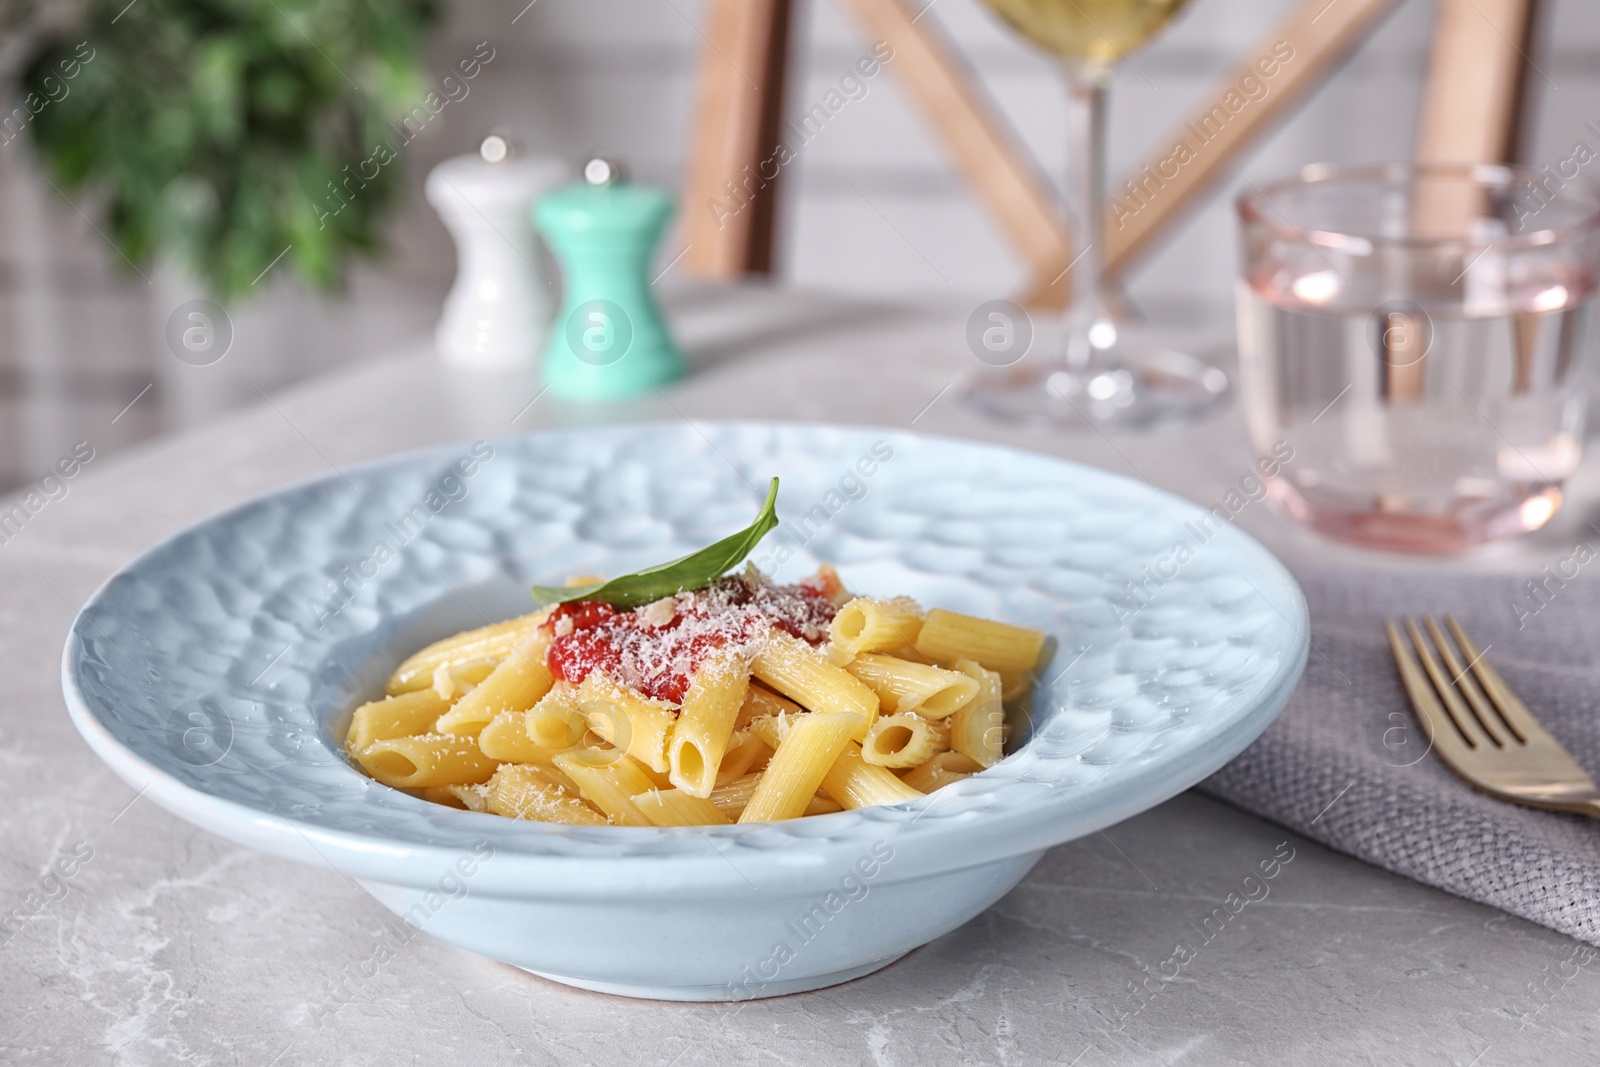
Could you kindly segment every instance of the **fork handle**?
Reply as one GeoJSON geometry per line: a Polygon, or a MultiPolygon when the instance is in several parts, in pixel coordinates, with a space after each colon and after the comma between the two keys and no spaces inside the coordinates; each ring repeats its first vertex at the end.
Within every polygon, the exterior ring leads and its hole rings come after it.
{"type": "Polygon", "coordinates": [[[1566,810],[1575,813],[1586,815],[1600,820],[1600,798],[1593,798],[1587,800],[1575,802],[1571,804],[1562,806],[1562,810],[1566,810]]]}

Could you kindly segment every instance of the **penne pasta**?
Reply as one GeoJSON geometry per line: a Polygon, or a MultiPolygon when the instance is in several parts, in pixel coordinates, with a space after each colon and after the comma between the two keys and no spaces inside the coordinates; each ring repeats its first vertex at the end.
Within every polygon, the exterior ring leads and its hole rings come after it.
{"type": "Polygon", "coordinates": [[[748,731],[739,731],[732,736],[727,750],[718,766],[715,785],[719,787],[736,778],[763,767],[772,750],[761,738],[748,731]]]}
{"type": "MultiPolygon", "coordinates": [[[[737,820],[749,801],[761,777],[760,773],[745,774],[718,787],[708,799],[730,820],[737,820]]],[[[804,815],[826,814],[842,810],[841,806],[824,794],[819,794],[813,796],[806,806],[804,815]]]]}
{"type": "Polygon", "coordinates": [[[979,683],[981,695],[952,716],[949,748],[972,759],[982,767],[990,767],[1003,757],[1005,716],[1002,701],[1002,677],[998,672],[985,669],[972,660],[956,660],[956,668],[979,683]]]}
{"type": "Polygon", "coordinates": [[[747,728],[748,732],[770,749],[776,750],[794,722],[806,713],[802,711],[800,715],[794,716],[783,714],[772,716],[762,716],[752,720],[747,728]]]}
{"type": "Polygon", "coordinates": [[[486,679],[443,714],[435,727],[439,732],[475,736],[497,715],[506,711],[524,711],[532,706],[552,688],[553,678],[544,660],[549,646],[549,634],[536,630],[507,655],[486,679]]]}
{"type": "Polygon", "coordinates": [[[1037,680],[1037,675],[1033,670],[1021,671],[1012,671],[1000,670],[1002,688],[1001,693],[1002,702],[1007,704],[1021,699],[1030,694],[1037,680]]]}
{"type": "Polygon", "coordinates": [[[981,771],[983,767],[968,756],[952,751],[939,753],[901,775],[901,782],[923,793],[929,793],[981,771]]]}
{"type": "Polygon", "coordinates": [[[634,804],[654,826],[671,826],[727,825],[732,821],[712,800],[687,793],[680,789],[659,789],[640,794],[632,798],[634,804]]]}
{"type": "Polygon", "coordinates": [[[428,734],[375,741],[359,751],[355,758],[366,773],[383,784],[398,788],[411,789],[450,784],[475,784],[487,781],[498,765],[479,750],[475,739],[451,734],[428,734]]]}
{"type": "Polygon", "coordinates": [[[502,763],[549,763],[558,750],[545,749],[533,741],[526,728],[526,713],[506,711],[499,714],[482,729],[477,739],[480,750],[488,757],[502,763]]]}
{"type": "Polygon", "coordinates": [[[581,743],[588,728],[587,721],[577,705],[574,688],[563,683],[559,683],[524,714],[524,728],[529,738],[539,749],[558,753],[571,750],[581,743]]]}
{"type": "Polygon", "coordinates": [[[737,820],[747,805],[757,786],[761,777],[761,773],[749,773],[733,779],[716,787],[708,798],[729,820],[737,820]]]}
{"type": "Polygon", "coordinates": [[[534,767],[522,765],[506,765],[499,769],[489,783],[486,801],[486,809],[494,814],[515,818],[573,825],[605,825],[608,821],[605,815],[582,799],[577,794],[534,767]]]}
{"type": "Polygon", "coordinates": [[[930,720],[911,712],[900,712],[889,716],[880,716],[862,744],[862,757],[867,764],[896,769],[914,767],[949,747],[948,740],[950,728],[947,720],[930,720]]]}
{"type": "Polygon", "coordinates": [[[555,757],[553,763],[575,783],[581,796],[610,818],[614,824],[629,826],[649,826],[653,824],[633,802],[633,797],[650,791],[656,787],[638,762],[623,753],[615,761],[603,766],[597,766],[582,759],[577,754],[567,753],[555,757]]]}
{"type": "Polygon", "coordinates": [[[433,684],[435,670],[442,664],[488,663],[489,667],[478,679],[461,679],[480,682],[493,667],[531,634],[549,615],[548,609],[460,633],[428,645],[402,662],[390,676],[386,689],[392,695],[428,688],[433,684]]]}
{"type": "Polygon", "coordinates": [[[467,806],[465,802],[455,790],[462,789],[472,789],[473,787],[440,785],[425,787],[412,791],[418,798],[429,802],[459,809],[466,810],[467,806]]]}
{"type": "Polygon", "coordinates": [[[654,785],[657,790],[674,789],[669,772],[659,772],[640,762],[640,769],[654,785]]]}
{"type": "Polygon", "coordinates": [[[991,670],[1030,671],[1036,664],[1044,647],[1045,635],[1041,631],[950,612],[935,608],[928,611],[914,647],[935,662],[952,662],[958,659],[971,659],[991,670]]]}
{"type": "Polygon", "coordinates": [[[480,812],[488,812],[487,795],[487,788],[485,784],[475,785],[448,785],[436,788],[442,789],[455,797],[465,809],[480,812]]]}
{"type": "Polygon", "coordinates": [[[875,805],[899,803],[919,798],[922,794],[904,783],[886,768],[867,764],[862,758],[860,746],[853,743],[845,746],[822,780],[822,790],[845,809],[853,809],[875,805]]]}
{"type": "Polygon", "coordinates": [[[431,690],[442,700],[448,703],[460,698],[485,679],[498,664],[499,660],[488,658],[482,658],[452,664],[442,663],[435,669],[432,680],[431,690]]]}
{"type": "Polygon", "coordinates": [[[879,699],[873,691],[847,671],[831,663],[820,653],[802,641],[774,628],[762,641],[752,662],[752,673],[767,685],[816,713],[845,713],[857,716],[859,724],[854,736],[859,740],[864,736],[878,713],[879,699]]]}
{"type": "Polygon", "coordinates": [[[855,658],[845,669],[877,693],[883,712],[916,711],[929,719],[948,716],[977,696],[978,686],[973,679],[959,672],[906,661],[878,653],[863,653],[855,658]]]}
{"type": "Polygon", "coordinates": [[[708,797],[716,784],[718,773],[731,739],[735,721],[744,703],[749,686],[749,674],[744,665],[724,657],[707,660],[693,676],[667,742],[667,754],[671,783],[686,794],[701,799],[708,797]]]}
{"type": "Polygon", "coordinates": [[[668,773],[667,741],[677,719],[671,704],[648,698],[599,671],[592,671],[576,690],[575,700],[590,729],[607,742],[658,772],[668,773]]]}
{"type": "Polygon", "coordinates": [[[852,712],[814,711],[797,717],[781,739],[748,804],[739,816],[739,823],[788,819],[802,815],[840,753],[853,745],[851,738],[860,730],[860,716],[852,712]]]}
{"type": "Polygon", "coordinates": [[[802,814],[806,816],[835,813],[843,810],[842,806],[824,794],[819,792],[811,798],[802,814]]]}
{"type": "Polygon", "coordinates": [[[1002,759],[1008,715],[1025,718],[1046,638],[1038,631],[920,606],[910,597],[854,596],[825,564],[810,579],[778,585],[754,569],[701,577],[680,592],[661,597],[643,572],[609,583],[579,580],[580,589],[536,585],[533,596],[553,607],[436,641],[404,660],[387,680],[388,697],[356,707],[345,734],[349,757],[374,779],[439,804],[510,817],[580,825],[701,826],[781,820],[913,800],[1002,759]]]}
{"type": "Polygon", "coordinates": [[[449,706],[432,691],[427,689],[362,704],[353,714],[347,734],[347,748],[352,754],[379,740],[416,735],[429,732],[438,718],[449,706]]]}
{"type": "Polygon", "coordinates": [[[913,645],[922,626],[923,614],[919,605],[908,596],[885,599],[857,597],[839,608],[830,625],[830,639],[832,646],[844,653],[847,661],[864,652],[886,651],[913,645]]]}
{"type": "Polygon", "coordinates": [[[805,710],[800,705],[757,684],[751,684],[747,690],[735,722],[735,730],[743,730],[754,717],[789,713],[799,713],[805,710]]]}

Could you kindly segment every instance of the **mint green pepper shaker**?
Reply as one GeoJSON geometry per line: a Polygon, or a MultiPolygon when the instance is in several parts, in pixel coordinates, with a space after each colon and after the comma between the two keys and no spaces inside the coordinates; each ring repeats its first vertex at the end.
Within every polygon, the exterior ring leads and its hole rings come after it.
{"type": "Polygon", "coordinates": [[[648,268],[673,206],[672,198],[661,189],[625,182],[614,164],[596,158],[585,167],[583,182],[558,188],[538,200],[533,207],[534,222],[561,263],[564,274],[564,299],[547,341],[542,374],[552,393],[572,399],[613,400],[635,395],[684,376],[688,367],[671,337],[651,290],[648,268]]]}

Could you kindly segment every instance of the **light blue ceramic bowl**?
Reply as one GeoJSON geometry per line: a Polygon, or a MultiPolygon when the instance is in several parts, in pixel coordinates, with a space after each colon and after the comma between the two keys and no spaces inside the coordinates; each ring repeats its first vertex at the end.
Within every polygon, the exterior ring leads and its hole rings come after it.
{"type": "Polygon", "coordinates": [[[802,425],[675,423],[565,431],[431,449],[300,484],[240,506],[165,540],[110,580],[79,613],[64,653],[64,690],[74,722],[95,751],[125,780],[180,817],[250,847],[343,871],[424,932],[571,985],[634,996],[689,1000],[755,998],[820,987],[870,972],[976,916],[1014,886],[1050,846],[1102,829],[1177,794],[1220,767],[1259,734],[1287,700],[1307,657],[1307,617],[1302,595],[1284,568],[1257,543],[1198,507],[1120,477],[1029,453],[895,431],[802,425]],[[692,550],[748,522],[771,474],[782,476],[781,526],[752,557],[783,581],[832,561],[852,588],[1044,628],[1060,643],[1009,756],[993,768],[916,802],[774,824],[689,829],[565,828],[443,808],[372,782],[347,762],[340,744],[353,705],[378,694],[391,667],[430,639],[530,610],[526,586],[581,572],[620,573],[692,550]]]}

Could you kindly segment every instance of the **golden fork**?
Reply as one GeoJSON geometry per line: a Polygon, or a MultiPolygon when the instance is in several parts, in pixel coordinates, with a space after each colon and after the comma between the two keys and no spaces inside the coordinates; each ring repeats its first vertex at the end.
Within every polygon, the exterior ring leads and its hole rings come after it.
{"type": "Polygon", "coordinates": [[[1422,619],[1433,647],[1411,617],[1403,620],[1409,644],[1393,621],[1385,623],[1388,639],[1409,697],[1434,750],[1449,767],[1474,787],[1500,799],[1529,806],[1578,812],[1600,818],[1600,789],[1561,745],[1545,731],[1452,616],[1444,619],[1461,657],[1432,617],[1422,619]]]}

